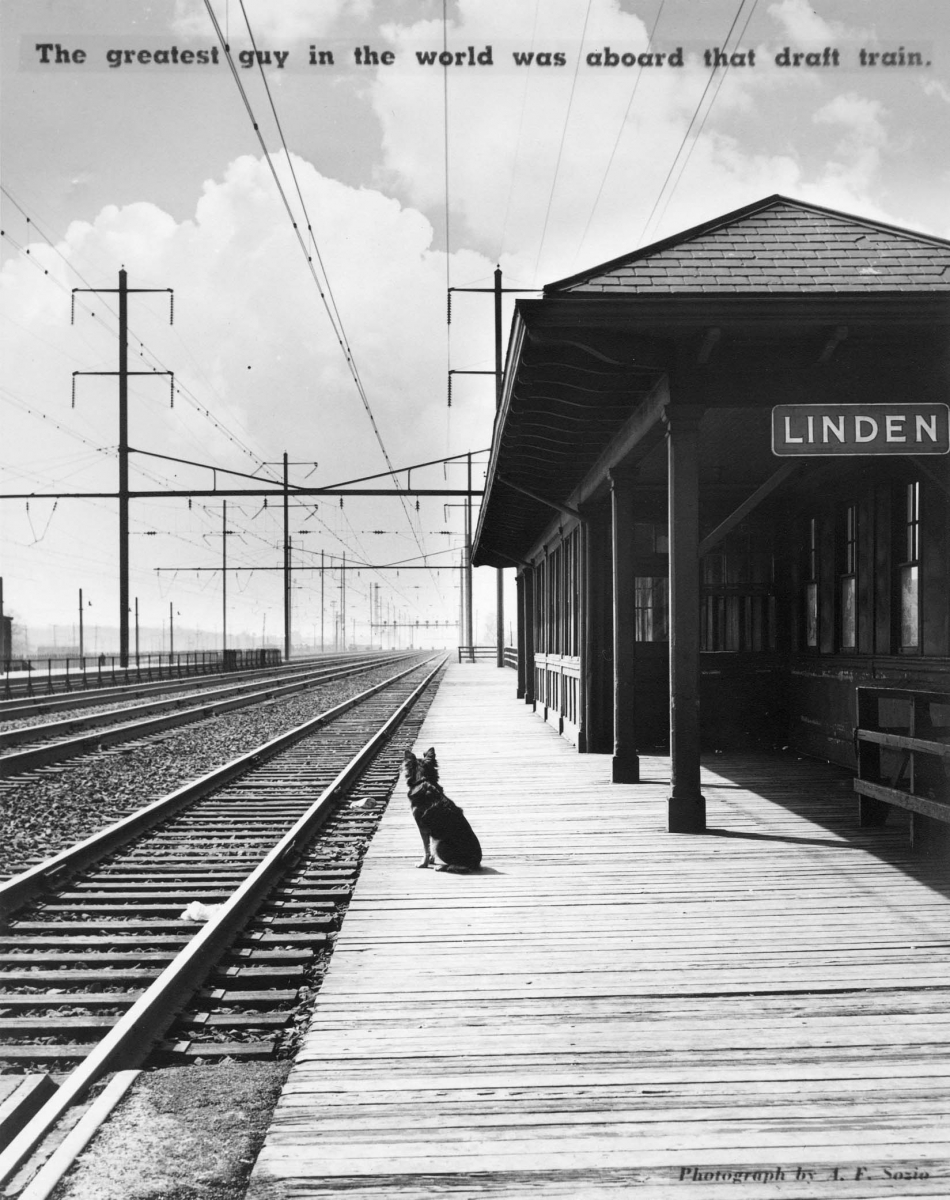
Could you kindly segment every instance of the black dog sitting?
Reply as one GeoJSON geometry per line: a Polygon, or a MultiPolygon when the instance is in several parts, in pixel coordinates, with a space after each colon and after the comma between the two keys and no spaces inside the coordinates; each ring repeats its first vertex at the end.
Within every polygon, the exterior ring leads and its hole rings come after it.
{"type": "Polygon", "coordinates": [[[424,859],[417,865],[423,869],[431,864],[438,870],[459,873],[477,870],[481,862],[482,852],[478,839],[460,807],[447,797],[438,782],[438,768],[434,748],[429,748],[421,760],[407,750],[405,754],[404,765],[412,814],[420,832],[424,848],[424,859]]]}

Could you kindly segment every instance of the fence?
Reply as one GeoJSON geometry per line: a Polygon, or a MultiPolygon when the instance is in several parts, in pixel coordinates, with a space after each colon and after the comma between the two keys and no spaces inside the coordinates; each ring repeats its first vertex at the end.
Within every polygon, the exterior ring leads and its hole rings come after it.
{"type": "MultiPolygon", "coordinates": [[[[476,645],[472,646],[458,645],[458,663],[466,662],[487,661],[497,662],[497,645],[476,645]]],[[[517,647],[503,647],[503,661],[505,666],[517,670],[517,647]]]]}
{"type": "Polygon", "coordinates": [[[194,651],[177,654],[151,653],[130,657],[128,666],[121,666],[119,656],[102,654],[95,656],[51,658],[35,661],[31,658],[13,658],[1,664],[4,677],[3,696],[8,699],[11,695],[77,691],[135,683],[278,666],[281,661],[280,651],[272,648],[243,650],[211,651],[194,651]]]}
{"type": "Polygon", "coordinates": [[[854,733],[858,772],[854,787],[859,796],[859,823],[866,826],[883,825],[890,804],[942,822],[950,822],[950,694],[903,690],[859,687],[857,691],[857,726],[854,733]]]}

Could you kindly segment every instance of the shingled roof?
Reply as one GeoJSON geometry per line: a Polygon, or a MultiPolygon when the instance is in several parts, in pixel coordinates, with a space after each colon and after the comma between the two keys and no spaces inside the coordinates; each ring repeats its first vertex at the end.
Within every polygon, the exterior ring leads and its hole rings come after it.
{"type": "Polygon", "coordinates": [[[894,292],[950,290],[950,242],[775,195],[548,286],[545,295],[599,293],[614,296],[671,293],[695,293],[894,292]]]}

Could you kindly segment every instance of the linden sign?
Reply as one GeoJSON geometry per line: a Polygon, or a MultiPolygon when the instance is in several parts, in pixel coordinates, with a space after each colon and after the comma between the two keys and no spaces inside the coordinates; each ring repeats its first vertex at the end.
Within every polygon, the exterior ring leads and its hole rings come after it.
{"type": "Polygon", "coordinates": [[[779,405],[772,408],[772,451],[777,456],[919,455],[950,453],[950,409],[946,404],[930,403],[901,404],[779,405]]]}

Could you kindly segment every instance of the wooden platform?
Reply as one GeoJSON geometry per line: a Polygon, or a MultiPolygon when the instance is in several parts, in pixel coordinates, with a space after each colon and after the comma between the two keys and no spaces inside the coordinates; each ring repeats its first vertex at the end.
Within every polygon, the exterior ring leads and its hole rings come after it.
{"type": "Polygon", "coordinates": [[[436,745],[446,791],[463,806],[482,840],[487,871],[467,877],[414,869],[422,848],[400,786],[371,849],[305,1041],[253,1174],[250,1197],[566,1197],[814,1197],[929,1197],[950,1195],[950,909],[939,866],[911,859],[903,831],[857,829],[850,775],[794,757],[711,757],[703,777],[711,832],[697,836],[665,833],[667,760],[645,759],[645,785],[611,785],[609,756],[579,756],[514,696],[514,673],[487,664],[450,666],[418,745],[436,745]]]}

